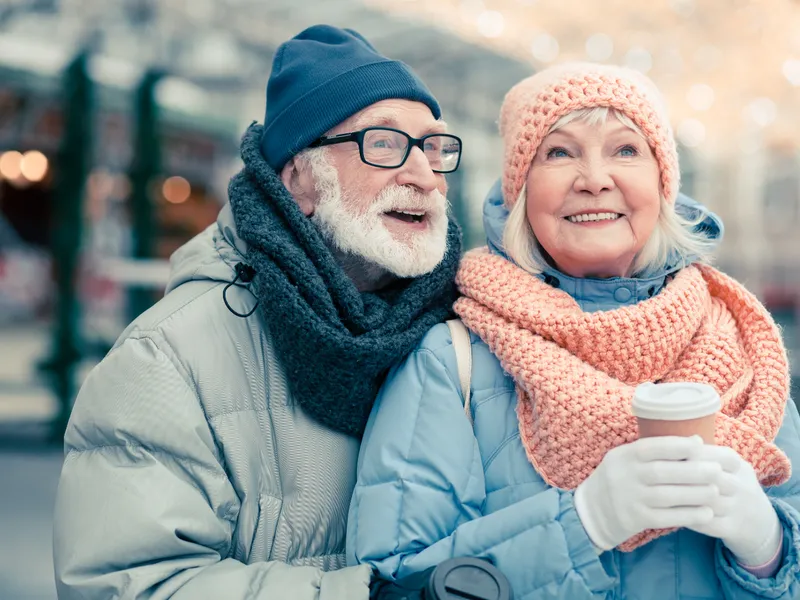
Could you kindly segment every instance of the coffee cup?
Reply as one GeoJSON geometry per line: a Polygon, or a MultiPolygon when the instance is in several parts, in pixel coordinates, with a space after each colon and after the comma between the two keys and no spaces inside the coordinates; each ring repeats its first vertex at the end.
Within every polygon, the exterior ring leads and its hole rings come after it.
{"type": "Polygon", "coordinates": [[[721,398],[712,386],[700,383],[688,382],[676,382],[655,384],[647,382],[639,385],[635,391],[631,406],[633,414],[637,418],[640,438],[659,436],[685,436],[700,435],[707,444],[714,444],[716,415],[721,408],[721,398]]]}

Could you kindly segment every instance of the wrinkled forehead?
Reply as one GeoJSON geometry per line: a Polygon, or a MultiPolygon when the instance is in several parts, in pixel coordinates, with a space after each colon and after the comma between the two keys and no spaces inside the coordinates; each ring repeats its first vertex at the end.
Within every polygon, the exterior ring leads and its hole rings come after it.
{"type": "Polygon", "coordinates": [[[367,127],[380,126],[390,127],[403,130],[412,135],[421,135],[422,133],[443,132],[447,131],[447,123],[441,119],[435,119],[429,108],[423,103],[409,100],[391,99],[381,101],[371,105],[356,113],[332,129],[333,132],[357,131],[367,127]]]}
{"type": "Polygon", "coordinates": [[[609,134],[629,130],[646,139],[645,134],[629,115],[607,106],[594,106],[596,107],[578,109],[562,116],[551,126],[547,133],[549,135],[565,128],[570,128],[571,124],[578,123],[597,129],[602,128],[609,134]]]}

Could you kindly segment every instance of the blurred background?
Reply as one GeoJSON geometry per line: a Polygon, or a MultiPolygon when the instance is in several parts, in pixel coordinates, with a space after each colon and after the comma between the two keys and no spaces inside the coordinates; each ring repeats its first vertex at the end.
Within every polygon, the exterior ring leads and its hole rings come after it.
{"type": "Polygon", "coordinates": [[[617,0],[80,0],[0,0],[0,600],[53,600],[51,513],[61,462],[61,437],[77,388],[129,321],[162,295],[172,251],[212,222],[225,199],[228,178],[239,169],[238,139],[250,122],[263,120],[265,88],[275,47],[311,24],[322,22],[358,29],[382,51],[413,66],[437,95],[451,128],[466,142],[461,168],[450,178],[451,200],[469,246],[483,244],[480,216],[482,198],[500,173],[502,153],[496,121],[504,93],[518,80],[556,61],[583,59],[629,65],[650,75],[666,94],[681,152],[684,190],[722,216],[727,228],[717,264],[756,292],[782,326],[794,366],[794,397],[798,398],[800,290],[800,4],[797,0],[652,0],[645,5],[617,0]]]}

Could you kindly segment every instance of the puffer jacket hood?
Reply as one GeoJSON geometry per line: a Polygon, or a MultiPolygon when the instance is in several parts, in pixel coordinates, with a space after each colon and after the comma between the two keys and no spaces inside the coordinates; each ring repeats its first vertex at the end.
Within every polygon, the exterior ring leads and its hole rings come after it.
{"type": "Polygon", "coordinates": [[[244,261],[248,246],[237,235],[230,204],[226,204],[221,210],[218,216],[216,226],[230,246],[209,244],[205,236],[197,236],[179,248],[170,258],[170,275],[166,291],[168,293],[184,283],[191,281],[206,281],[231,282],[236,276],[234,268],[237,263],[244,261]]]}

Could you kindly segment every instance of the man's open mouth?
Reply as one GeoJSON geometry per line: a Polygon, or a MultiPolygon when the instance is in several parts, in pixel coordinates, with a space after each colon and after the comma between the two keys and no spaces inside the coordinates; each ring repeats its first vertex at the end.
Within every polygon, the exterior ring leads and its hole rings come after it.
{"type": "Polygon", "coordinates": [[[425,219],[426,213],[425,211],[399,210],[385,212],[385,215],[395,219],[409,223],[421,223],[425,219]]]}

